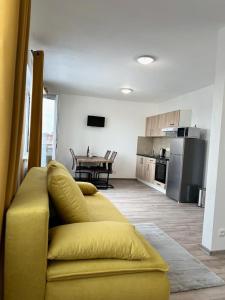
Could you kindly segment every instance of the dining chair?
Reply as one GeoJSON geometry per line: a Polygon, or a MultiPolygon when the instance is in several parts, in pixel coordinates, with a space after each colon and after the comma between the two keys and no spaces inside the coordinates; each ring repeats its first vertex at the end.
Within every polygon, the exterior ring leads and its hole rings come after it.
{"type": "Polygon", "coordinates": [[[106,188],[112,188],[114,187],[110,184],[109,183],[109,178],[110,174],[114,173],[113,172],[113,168],[112,170],[113,164],[117,155],[117,152],[115,151],[113,151],[109,159],[109,162],[104,164],[106,165],[95,170],[96,174],[97,173],[99,179],[101,173],[102,174],[107,174],[106,183],[106,188]]]}
{"type": "Polygon", "coordinates": [[[109,155],[110,157],[111,150],[107,150],[104,157],[105,159],[109,159],[109,155]]]}
{"type": "MultiPolygon", "coordinates": [[[[101,163],[100,165],[99,163],[98,169],[101,169],[105,170],[107,166],[106,167],[106,163],[101,163]]],[[[111,152],[111,150],[107,150],[104,156],[104,158],[108,160],[111,152]]]]}
{"type": "Polygon", "coordinates": [[[76,163],[76,157],[73,149],[71,147],[69,150],[72,156],[72,171],[76,170],[75,169],[76,163]]]}
{"type": "Polygon", "coordinates": [[[72,156],[72,170],[74,174],[74,179],[76,179],[76,174],[79,175],[79,180],[83,179],[82,178],[82,174],[88,175],[88,176],[89,181],[93,181],[92,180],[93,171],[88,167],[86,166],[79,166],[77,162],[77,158],[76,157],[73,149],[71,147],[69,150],[72,156]]]}
{"type": "Polygon", "coordinates": [[[117,155],[117,152],[115,151],[113,151],[109,159],[110,161],[108,164],[108,173],[111,174],[113,173],[112,167],[115,159],[117,155]]]}

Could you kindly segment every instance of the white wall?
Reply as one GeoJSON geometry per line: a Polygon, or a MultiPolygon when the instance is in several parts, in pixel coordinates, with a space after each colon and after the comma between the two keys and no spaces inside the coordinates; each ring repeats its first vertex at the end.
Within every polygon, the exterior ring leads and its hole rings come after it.
{"type": "MultiPolygon", "coordinates": [[[[74,148],[75,152],[84,156],[89,145],[93,154],[104,155],[107,149],[118,151],[118,157],[116,158],[113,177],[120,178],[135,178],[137,136],[144,136],[145,128],[145,117],[153,114],[162,113],[179,109],[192,109],[192,125],[196,125],[201,128],[203,128],[202,137],[209,141],[211,120],[213,92],[213,85],[158,104],[144,103],[98,98],[73,95],[59,95],[58,145],[56,158],[63,163],[69,168],[71,167],[71,157],[69,151],[70,147],[74,148]],[[86,124],[87,115],[97,115],[106,117],[106,126],[103,128],[87,127],[86,124]]],[[[207,172],[207,158],[206,164],[205,179],[207,172]]]]}
{"type": "Polygon", "coordinates": [[[225,27],[219,33],[218,40],[217,58],[214,91],[212,115],[211,134],[210,139],[211,139],[209,155],[209,160],[207,181],[206,202],[204,220],[202,244],[206,248],[211,251],[216,251],[225,250],[225,190],[224,184],[225,174],[225,137],[224,133],[225,129],[225,27]]]}
{"type": "Polygon", "coordinates": [[[208,154],[210,135],[211,119],[212,115],[213,93],[213,86],[210,86],[182,95],[174,99],[169,100],[165,102],[159,103],[158,107],[157,109],[158,113],[162,113],[182,109],[180,110],[192,109],[192,116],[191,125],[196,126],[203,129],[201,135],[206,141],[207,146],[206,161],[205,168],[204,183],[206,183],[207,172],[208,160],[208,154]]]}
{"type": "Polygon", "coordinates": [[[107,149],[118,151],[118,155],[115,161],[114,172],[113,176],[117,178],[135,178],[136,168],[136,157],[137,139],[141,134],[143,137],[145,130],[145,117],[156,113],[156,104],[150,104],[116,100],[106,99],[72,95],[59,95],[59,104],[58,141],[57,154],[56,158],[63,163],[69,168],[71,168],[71,157],[69,151],[69,147],[73,148],[76,154],[85,155],[88,145],[93,155],[104,155],[107,149]],[[106,126],[103,128],[87,127],[86,122],[88,115],[96,115],[106,117],[106,126]]]}

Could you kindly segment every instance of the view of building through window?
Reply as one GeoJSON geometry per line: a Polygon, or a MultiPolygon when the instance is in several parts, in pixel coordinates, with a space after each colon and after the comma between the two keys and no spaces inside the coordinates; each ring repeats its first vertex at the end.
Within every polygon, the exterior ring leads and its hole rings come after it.
{"type": "Polygon", "coordinates": [[[32,85],[32,78],[31,71],[28,65],[27,64],[26,83],[25,104],[24,117],[24,122],[23,145],[23,159],[28,159],[29,147],[30,128],[30,124],[31,108],[31,103],[32,85]]]}
{"type": "Polygon", "coordinates": [[[43,110],[42,131],[42,153],[41,164],[42,166],[46,166],[49,161],[53,159],[55,159],[55,154],[56,126],[56,111],[57,101],[44,97],[43,102],[43,110]]]}

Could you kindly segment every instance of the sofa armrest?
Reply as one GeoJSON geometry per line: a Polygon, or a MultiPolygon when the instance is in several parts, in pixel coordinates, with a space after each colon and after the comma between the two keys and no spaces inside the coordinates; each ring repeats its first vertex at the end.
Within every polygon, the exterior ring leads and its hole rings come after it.
{"type": "Polygon", "coordinates": [[[5,250],[4,283],[4,300],[16,300],[20,299],[27,300],[45,300],[45,295],[47,260],[49,211],[48,204],[48,197],[46,181],[46,172],[40,168],[33,168],[28,174],[20,187],[12,204],[7,213],[6,218],[5,250]]]}

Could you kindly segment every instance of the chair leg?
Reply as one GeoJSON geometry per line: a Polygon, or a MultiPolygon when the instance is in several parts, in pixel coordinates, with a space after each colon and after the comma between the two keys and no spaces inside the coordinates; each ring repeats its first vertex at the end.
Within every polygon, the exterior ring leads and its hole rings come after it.
{"type": "Polygon", "coordinates": [[[109,186],[109,171],[107,174],[107,189],[109,186]]]}
{"type": "Polygon", "coordinates": [[[91,176],[92,177],[91,173],[89,173],[89,174],[89,182],[93,181],[92,180],[91,176]]]}
{"type": "Polygon", "coordinates": [[[109,178],[110,172],[108,173],[107,184],[107,188],[113,188],[115,187],[111,184],[109,184],[109,178]]]}

